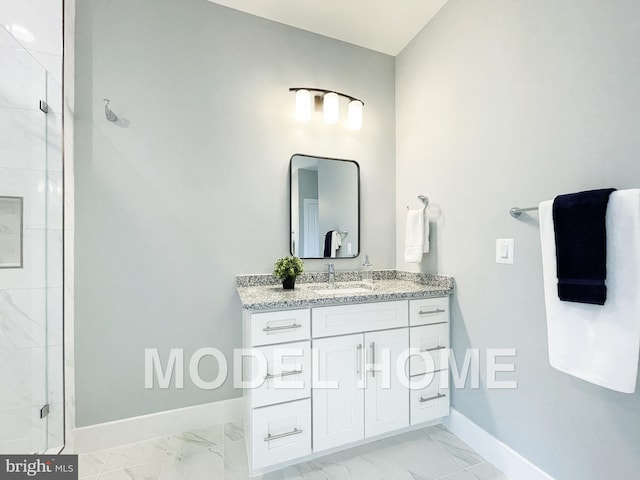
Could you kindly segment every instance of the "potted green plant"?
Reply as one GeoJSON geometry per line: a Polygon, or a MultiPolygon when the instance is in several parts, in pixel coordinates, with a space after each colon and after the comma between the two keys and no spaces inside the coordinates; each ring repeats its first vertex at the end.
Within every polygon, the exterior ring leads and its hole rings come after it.
{"type": "Polygon", "coordinates": [[[303,261],[299,258],[291,256],[286,256],[278,259],[275,263],[275,267],[273,273],[273,275],[282,281],[283,289],[294,289],[296,277],[303,272],[303,261]]]}

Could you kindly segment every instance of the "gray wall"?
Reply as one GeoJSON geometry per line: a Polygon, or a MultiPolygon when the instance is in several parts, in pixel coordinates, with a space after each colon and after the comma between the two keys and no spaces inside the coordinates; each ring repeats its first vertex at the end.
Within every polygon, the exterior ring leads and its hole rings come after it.
{"type": "Polygon", "coordinates": [[[510,206],[533,206],[560,193],[609,186],[628,188],[640,185],[640,27],[640,4],[635,0],[604,2],[597,0],[534,1],[451,0],[397,59],[397,224],[398,267],[416,268],[403,263],[405,205],[416,205],[415,194],[424,193],[432,198],[432,249],[421,269],[456,276],[457,289],[453,304],[452,342],[459,359],[466,348],[517,347],[516,374],[499,374],[499,379],[518,379],[518,390],[486,390],[484,377],[481,389],[454,391],[452,406],[559,480],[618,478],[637,478],[640,465],[637,442],[640,437],[640,394],[619,394],[560,373],[549,366],[537,213],[516,221],[507,214],[510,206]],[[495,238],[515,238],[515,265],[495,264],[495,238]]]}
{"type": "MultiPolygon", "coordinates": [[[[239,396],[229,382],[216,391],[201,391],[186,380],[184,390],[144,390],[144,347],[158,347],[166,360],[168,348],[184,347],[188,357],[199,347],[217,347],[227,354],[241,345],[241,307],[235,291],[235,274],[272,271],[273,261],[289,252],[288,161],[294,153],[359,160],[363,185],[362,247],[381,268],[395,265],[394,164],[395,145],[394,58],[241,13],[200,0],[89,0],[78,2],[76,42],[76,315],[77,426],[86,425],[239,396]],[[287,88],[311,85],[345,92],[365,100],[364,129],[352,133],[345,125],[299,124],[293,120],[294,95],[287,88]],[[104,96],[111,99],[113,111],[125,120],[118,125],[106,122],[102,105],[104,96]]],[[[305,262],[308,271],[324,269],[323,260],[305,262]]],[[[205,361],[201,375],[209,379],[216,369],[205,361]]],[[[356,267],[358,259],[340,261],[338,269],[356,267]]]]}
{"type": "Polygon", "coordinates": [[[358,178],[358,168],[354,163],[331,161],[326,161],[318,163],[318,187],[320,232],[324,234],[332,230],[347,231],[347,236],[342,240],[342,244],[337,253],[337,257],[347,257],[348,243],[352,243],[352,252],[357,252],[358,246],[358,196],[357,192],[358,178]]]}

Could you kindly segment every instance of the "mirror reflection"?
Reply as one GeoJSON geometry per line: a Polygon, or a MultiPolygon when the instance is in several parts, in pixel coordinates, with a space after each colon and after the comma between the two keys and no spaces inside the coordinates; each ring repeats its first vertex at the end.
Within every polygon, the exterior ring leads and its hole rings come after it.
{"type": "Polygon", "coordinates": [[[324,158],[298,154],[291,157],[290,168],[290,204],[291,226],[290,251],[292,255],[302,258],[350,258],[359,255],[359,165],[355,161],[324,158]]]}

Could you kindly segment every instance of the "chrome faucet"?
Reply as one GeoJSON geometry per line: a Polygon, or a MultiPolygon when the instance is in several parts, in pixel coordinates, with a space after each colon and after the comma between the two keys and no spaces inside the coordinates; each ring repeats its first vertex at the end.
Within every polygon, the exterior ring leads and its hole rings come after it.
{"type": "Polygon", "coordinates": [[[329,263],[327,264],[328,270],[328,283],[333,283],[335,280],[335,266],[333,263],[329,263]]]}

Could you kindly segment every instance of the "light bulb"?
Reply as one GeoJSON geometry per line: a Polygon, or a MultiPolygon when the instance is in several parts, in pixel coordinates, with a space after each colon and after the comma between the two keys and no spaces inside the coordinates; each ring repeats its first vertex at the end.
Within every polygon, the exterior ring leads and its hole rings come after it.
{"type": "Polygon", "coordinates": [[[329,92],[331,93],[326,93],[323,97],[323,107],[324,119],[326,123],[334,124],[338,122],[339,116],[339,98],[337,94],[333,92],[329,92]]]}
{"type": "Polygon", "coordinates": [[[295,115],[298,120],[306,122],[310,120],[311,116],[311,100],[310,91],[302,89],[296,91],[296,111],[295,115]]]}
{"type": "Polygon", "coordinates": [[[362,128],[363,114],[363,103],[358,100],[351,100],[348,105],[348,115],[347,124],[350,129],[358,130],[362,128]]]}

